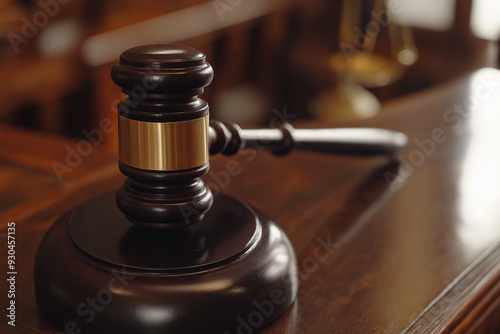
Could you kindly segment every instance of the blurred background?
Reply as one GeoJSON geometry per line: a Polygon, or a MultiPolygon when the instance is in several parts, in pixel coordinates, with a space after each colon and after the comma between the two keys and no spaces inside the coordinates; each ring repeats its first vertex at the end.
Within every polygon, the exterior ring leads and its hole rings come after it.
{"type": "MultiPolygon", "coordinates": [[[[98,128],[101,120],[110,119],[115,123],[117,102],[124,97],[111,80],[109,72],[123,50],[140,44],[173,43],[190,45],[205,53],[215,72],[215,79],[202,96],[210,105],[213,118],[249,124],[265,125],[276,115],[286,120],[307,119],[326,119],[330,124],[342,126],[343,122],[377,116],[380,104],[400,96],[431,87],[481,67],[499,67],[498,41],[500,36],[500,2],[496,0],[337,0],[187,0],[183,1],[159,0],[134,1],[124,0],[0,0],[0,122],[37,131],[78,138],[83,136],[83,132],[98,128]]],[[[116,130],[105,136],[103,146],[116,151],[116,130]]]]}

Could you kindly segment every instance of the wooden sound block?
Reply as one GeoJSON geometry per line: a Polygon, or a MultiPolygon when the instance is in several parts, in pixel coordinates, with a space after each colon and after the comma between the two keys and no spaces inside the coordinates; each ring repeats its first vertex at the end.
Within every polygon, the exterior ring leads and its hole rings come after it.
{"type": "Polygon", "coordinates": [[[212,208],[198,224],[174,230],[153,230],[131,224],[116,206],[114,191],[92,199],[61,217],[48,232],[40,245],[35,264],[35,287],[37,301],[44,314],[63,330],[75,332],[80,328],[86,333],[227,333],[251,332],[267,325],[283,313],[293,303],[298,287],[296,260],[288,238],[276,224],[262,213],[227,195],[220,194],[216,197],[212,208]]]}

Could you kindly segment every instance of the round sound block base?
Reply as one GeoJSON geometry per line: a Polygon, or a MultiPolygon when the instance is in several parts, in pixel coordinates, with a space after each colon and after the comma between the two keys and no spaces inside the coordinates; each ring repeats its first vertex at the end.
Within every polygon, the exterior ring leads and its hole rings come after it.
{"type": "Polygon", "coordinates": [[[38,304],[43,314],[66,333],[228,333],[250,333],[264,327],[285,312],[296,296],[298,280],[295,255],[287,237],[277,225],[263,214],[229,196],[221,194],[216,197],[213,206],[200,223],[184,228],[168,230],[145,229],[131,224],[116,207],[114,193],[107,193],[89,201],[61,217],[46,234],[39,248],[35,263],[35,291],[38,304]]]}

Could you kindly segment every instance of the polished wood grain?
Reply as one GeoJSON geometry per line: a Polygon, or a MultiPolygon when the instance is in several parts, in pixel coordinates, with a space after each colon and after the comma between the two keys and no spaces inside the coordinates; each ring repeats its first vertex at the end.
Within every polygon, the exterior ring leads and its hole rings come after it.
{"type": "MultiPolygon", "coordinates": [[[[211,170],[204,178],[216,196],[219,191],[231,194],[257,207],[275,219],[289,235],[297,255],[300,285],[297,299],[288,312],[262,333],[495,333],[500,329],[500,162],[498,155],[500,142],[498,127],[500,120],[500,71],[485,69],[439,87],[387,103],[377,118],[351,126],[382,127],[407,133],[411,144],[400,154],[400,164],[381,157],[368,158],[333,156],[295,151],[285,158],[274,157],[270,153],[248,150],[231,157],[216,156],[211,159],[211,170]]],[[[117,168],[116,158],[96,147],[60,182],[52,167],[53,161],[64,162],[68,146],[75,148],[78,143],[2,128],[0,132],[1,204],[0,252],[6,254],[5,235],[8,221],[16,222],[18,270],[16,289],[17,320],[15,329],[7,325],[5,307],[1,308],[0,328],[8,333],[59,333],[37,312],[33,288],[33,260],[40,240],[53,221],[68,209],[97,194],[117,187],[124,181],[117,168]]],[[[2,279],[0,295],[5,306],[7,286],[2,279]]],[[[331,124],[315,123],[294,126],[326,127],[331,124]]],[[[6,262],[2,258],[0,270],[6,272],[6,262]]]]}

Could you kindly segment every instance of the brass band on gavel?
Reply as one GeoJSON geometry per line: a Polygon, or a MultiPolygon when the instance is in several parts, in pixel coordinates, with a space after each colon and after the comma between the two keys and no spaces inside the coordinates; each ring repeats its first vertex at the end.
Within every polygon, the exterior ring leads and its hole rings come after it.
{"type": "Polygon", "coordinates": [[[148,122],[135,120],[119,116],[119,158],[121,162],[129,166],[141,169],[163,171],[172,171],[189,169],[205,165],[209,160],[209,139],[208,135],[209,115],[203,117],[186,121],[170,122],[148,122]]]}

